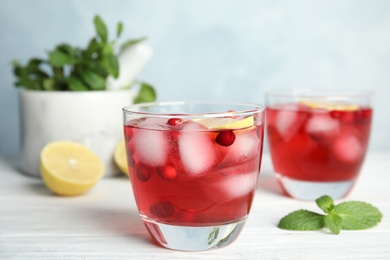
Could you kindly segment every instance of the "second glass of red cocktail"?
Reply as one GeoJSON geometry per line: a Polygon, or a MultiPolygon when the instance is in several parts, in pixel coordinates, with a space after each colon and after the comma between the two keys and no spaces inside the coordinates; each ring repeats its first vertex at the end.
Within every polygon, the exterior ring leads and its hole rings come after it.
{"type": "Polygon", "coordinates": [[[372,93],[364,91],[328,91],[302,89],[298,90],[274,91],[266,93],[266,120],[268,140],[271,157],[276,175],[285,192],[292,197],[305,200],[313,200],[323,195],[329,195],[336,199],[346,196],[352,188],[356,181],[365,157],[369,139],[372,116],[372,109],[370,105],[372,93]]]}

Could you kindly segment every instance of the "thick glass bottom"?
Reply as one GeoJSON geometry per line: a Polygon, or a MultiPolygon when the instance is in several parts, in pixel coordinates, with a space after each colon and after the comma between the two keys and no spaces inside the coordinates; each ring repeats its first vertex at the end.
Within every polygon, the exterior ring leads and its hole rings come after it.
{"type": "Polygon", "coordinates": [[[317,182],[297,180],[289,178],[280,174],[276,173],[277,178],[280,183],[287,194],[292,197],[297,199],[304,200],[314,200],[324,195],[328,195],[335,199],[340,199],[346,196],[355,184],[355,179],[345,181],[329,182],[317,182]]]}
{"type": "Polygon", "coordinates": [[[239,235],[246,221],[246,219],[231,223],[222,225],[204,226],[197,227],[179,226],[164,224],[153,221],[149,219],[143,219],[143,221],[150,234],[155,242],[163,247],[175,250],[186,251],[202,251],[224,247],[232,243],[239,235]]]}

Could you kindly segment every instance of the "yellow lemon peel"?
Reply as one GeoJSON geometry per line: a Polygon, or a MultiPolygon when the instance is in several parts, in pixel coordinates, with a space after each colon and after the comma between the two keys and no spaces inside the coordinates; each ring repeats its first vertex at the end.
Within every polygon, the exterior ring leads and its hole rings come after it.
{"type": "Polygon", "coordinates": [[[313,109],[325,109],[330,110],[349,111],[355,111],[359,109],[359,106],[354,104],[347,104],[339,102],[331,101],[310,100],[301,100],[300,103],[313,109]]]}
{"type": "Polygon", "coordinates": [[[254,119],[253,115],[248,117],[244,119],[230,118],[206,118],[194,119],[194,121],[204,125],[209,129],[213,130],[222,129],[242,129],[254,126],[254,119]]]}

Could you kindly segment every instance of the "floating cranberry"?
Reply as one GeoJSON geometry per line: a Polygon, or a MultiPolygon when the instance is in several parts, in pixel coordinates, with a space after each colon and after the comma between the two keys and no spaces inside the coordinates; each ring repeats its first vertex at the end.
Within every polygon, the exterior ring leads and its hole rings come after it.
{"type": "Polygon", "coordinates": [[[356,119],[358,123],[364,123],[362,124],[369,123],[370,123],[372,115],[372,110],[370,109],[362,109],[358,111],[357,111],[356,115],[356,119]]]}
{"type": "Polygon", "coordinates": [[[173,166],[167,165],[158,171],[160,176],[165,180],[172,180],[176,178],[177,174],[177,170],[173,166]]]}
{"type": "Polygon", "coordinates": [[[150,207],[150,212],[155,216],[161,218],[167,218],[171,216],[175,213],[175,209],[173,205],[169,202],[163,201],[161,201],[154,204],[150,207]]]}
{"type": "Polygon", "coordinates": [[[226,131],[222,131],[217,135],[216,140],[216,141],[219,145],[227,147],[233,144],[235,140],[235,135],[232,130],[228,130],[226,131]]]}
{"type": "Polygon", "coordinates": [[[330,113],[331,117],[337,119],[341,117],[341,111],[335,110],[334,110],[330,111],[330,113]]]}
{"type": "Polygon", "coordinates": [[[137,176],[140,181],[145,182],[149,180],[151,176],[150,170],[149,172],[146,168],[142,167],[139,167],[141,168],[138,168],[137,172],[137,176]]]}
{"type": "Polygon", "coordinates": [[[183,121],[182,120],[181,118],[170,118],[167,122],[168,125],[175,126],[183,121]]]}

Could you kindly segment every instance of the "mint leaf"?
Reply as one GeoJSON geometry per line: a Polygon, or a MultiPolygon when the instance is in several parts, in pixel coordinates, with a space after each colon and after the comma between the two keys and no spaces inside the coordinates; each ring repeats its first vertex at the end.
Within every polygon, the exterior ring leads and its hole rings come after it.
{"type": "Polygon", "coordinates": [[[281,219],[278,225],[278,227],[282,229],[293,230],[318,230],[324,227],[324,216],[320,214],[313,212],[305,210],[299,210],[291,213],[281,219]]]}
{"type": "Polygon", "coordinates": [[[156,98],[156,93],[154,89],[151,85],[144,82],[140,82],[141,86],[138,94],[134,101],[135,104],[139,103],[150,102],[154,101],[156,98]]]}
{"type": "Polygon", "coordinates": [[[377,208],[372,205],[368,203],[356,201],[350,201],[348,202],[344,202],[336,205],[334,209],[334,213],[338,214],[342,219],[342,229],[347,230],[358,230],[367,229],[376,226],[380,222],[382,218],[382,214],[377,208]]]}
{"type": "Polygon", "coordinates": [[[279,228],[290,230],[317,230],[326,227],[334,234],[339,234],[341,230],[358,230],[371,228],[378,224],[381,220],[383,215],[378,209],[369,203],[354,201],[345,202],[335,205],[333,199],[329,196],[325,195],[315,200],[317,204],[327,215],[323,215],[313,212],[301,209],[291,213],[281,219],[278,225],[279,228]]]}
{"type": "Polygon", "coordinates": [[[88,85],[90,89],[95,90],[104,90],[105,88],[105,79],[97,74],[93,72],[89,71],[83,71],[79,73],[83,81],[88,85]]]}
{"type": "Polygon", "coordinates": [[[137,39],[132,39],[127,41],[121,45],[121,49],[125,49],[126,48],[134,45],[146,40],[148,38],[146,37],[142,37],[137,39]]]}
{"type": "Polygon", "coordinates": [[[316,202],[319,208],[320,207],[324,212],[328,213],[332,212],[335,206],[334,203],[333,199],[329,196],[327,195],[325,195],[321,197],[317,199],[316,198],[316,202]]]}
{"type": "Polygon", "coordinates": [[[95,29],[98,35],[101,39],[103,43],[107,43],[108,35],[107,27],[106,26],[102,19],[101,20],[100,16],[97,15],[94,17],[94,21],[95,29]]]}
{"type": "Polygon", "coordinates": [[[50,64],[54,67],[61,67],[67,64],[69,64],[73,62],[73,59],[68,54],[61,51],[56,50],[49,53],[49,60],[50,64]]]}
{"type": "Polygon", "coordinates": [[[119,38],[123,30],[123,26],[122,22],[118,22],[117,27],[117,38],[119,38]]]}
{"type": "Polygon", "coordinates": [[[325,226],[334,234],[339,234],[341,229],[342,229],[342,224],[343,220],[339,215],[335,214],[330,214],[326,216],[325,215],[324,220],[325,226]]]}

